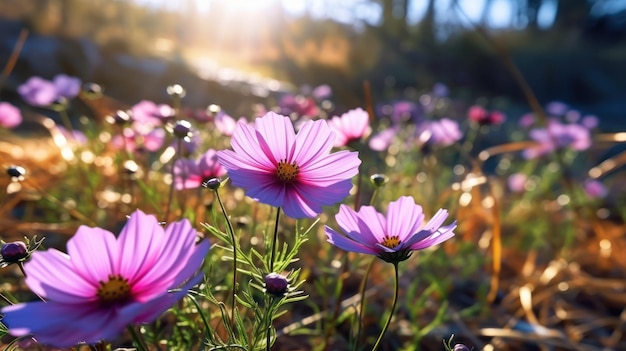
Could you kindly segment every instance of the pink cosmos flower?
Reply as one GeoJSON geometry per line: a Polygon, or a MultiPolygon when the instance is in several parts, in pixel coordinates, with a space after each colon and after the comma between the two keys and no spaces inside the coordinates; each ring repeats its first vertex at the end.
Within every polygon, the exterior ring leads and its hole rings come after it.
{"type": "Polygon", "coordinates": [[[393,126],[379,132],[371,137],[368,144],[371,149],[375,151],[382,151],[387,150],[392,143],[399,130],[399,127],[393,126]]]}
{"type": "Polygon", "coordinates": [[[247,123],[247,121],[244,117],[240,117],[237,121],[234,118],[222,111],[220,111],[215,117],[214,122],[217,129],[224,135],[228,136],[232,136],[236,127],[238,122],[242,122],[247,123]]]}
{"type": "Polygon", "coordinates": [[[606,186],[599,181],[594,179],[587,179],[584,183],[584,190],[588,197],[593,198],[603,198],[607,196],[609,192],[606,186]]]}
{"type": "Polygon", "coordinates": [[[131,107],[131,116],[134,122],[132,127],[136,128],[140,125],[153,127],[163,125],[164,121],[170,118],[174,117],[175,113],[174,109],[168,105],[164,104],[157,104],[148,100],[143,100],[131,107]]]}
{"type": "Polygon", "coordinates": [[[591,146],[591,139],[589,130],[583,126],[576,124],[563,124],[555,120],[550,120],[548,124],[547,128],[537,128],[530,131],[530,137],[539,144],[524,151],[523,156],[529,159],[541,156],[549,153],[557,149],[561,149],[568,148],[579,151],[585,150],[591,146]]]}
{"type": "Polygon", "coordinates": [[[477,105],[469,107],[468,114],[468,118],[473,121],[481,125],[492,125],[501,124],[505,121],[506,117],[502,112],[496,111],[489,111],[482,107],[477,105]]]}
{"type": "Polygon", "coordinates": [[[555,101],[548,103],[546,106],[546,112],[551,115],[554,116],[562,116],[566,114],[569,110],[569,106],[566,104],[562,102],[556,101],[555,101]]]}
{"type": "Polygon", "coordinates": [[[139,149],[139,150],[143,149],[152,152],[159,150],[163,145],[166,135],[165,130],[158,128],[139,132],[130,128],[125,128],[123,131],[123,135],[115,135],[111,141],[111,145],[118,149],[123,149],[125,145],[128,152],[132,152],[139,149]]]}
{"type": "Polygon", "coordinates": [[[332,94],[332,89],[329,85],[325,84],[317,86],[313,89],[311,95],[316,99],[319,101],[329,98],[332,94]]]}
{"type": "Polygon", "coordinates": [[[18,87],[18,92],[24,101],[33,106],[49,106],[54,102],[61,97],[69,99],[76,97],[80,91],[81,81],[77,78],[68,76],[64,74],[60,74],[54,77],[53,81],[49,81],[40,77],[34,76],[30,78],[23,84],[18,87]]]}
{"type": "Polygon", "coordinates": [[[2,308],[3,322],[14,336],[34,335],[38,342],[58,347],[69,347],[81,342],[91,344],[116,338],[128,325],[152,322],[186,294],[189,289],[202,280],[202,275],[199,271],[210,247],[207,239],[196,245],[197,234],[187,219],[172,223],[164,230],[154,217],[137,210],[130,217],[118,238],[112,233],[103,229],[81,226],[67,244],[68,254],[52,249],[34,252],[24,268],[27,274],[26,283],[32,291],[44,298],[48,302],[28,302],[2,308]]]}
{"type": "Polygon", "coordinates": [[[218,161],[216,152],[214,149],[210,149],[197,160],[183,159],[179,159],[174,166],[174,179],[176,190],[186,189],[197,188],[210,179],[222,177],[226,174],[226,171],[218,161]]]}
{"type": "Polygon", "coordinates": [[[461,131],[457,122],[448,118],[441,118],[443,119],[427,122],[421,127],[417,129],[421,140],[427,140],[427,144],[433,145],[448,146],[453,144],[460,140],[463,136],[461,131]]]}
{"type": "Polygon", "coordinates": [[[24,101],[33,106],[50,106],[58,97],[57,89],[54,83],[37,76],[33,76],[27,80],[24,84],[20,85],[17,90],[24,101]]]}
{"type": "Polygon", "coordinates": [[[0,102],[0,127],[13,128],[19,125],[22,121],[22,117],[19,109],[11,104],[6,102],[0,102]]]}
{"type": "Polygon", "coordinates": [[[447,210],[441,209],[425,224],[421,206],[417,205],[412,197],[404,196],[397,200],[390,202],[385,215],[380,213],[372,206],[362,206],[357,213],[348,206],[342,204],[335,219],[345,235],[340,234],[328,226],[324,228],[327,237],[327,241],[343,250],[374,255],[390,263],[396,263],[407,259],[413,250],[421,250],[441,243],[456,235],[452,232],[456,227],[456,221],[449,225],[441,226],[448,216],[447,210]]]}
{"type": "Polygon", "coordinates": [[[391,121],[395,124],[401,124],[407,122],[419,123],[423,118],[423,112],[421,108],[417,103],[410,101],[396,101],[392,106],[391,121]]]}
{"type": "Polygon", "coordinates": [[[313,217],[322,212],[322,206],[331,205],[345,199],[352,187],[351,178],[357,174],[360,163],[357,152],[343,151],[330,154],[335,138],[335,134],[324,120],[307,121],[296,135],[292,122],[288,117],[269,112],[265,116],[256,119],[254,128],[243,122],[239,122],[231,140],[232,150],[217,151],[219,162],[225,167],[234,185],[246,189],[247,195],[269,205],[281,207],[287,215],[293,218],[313,217]]]}
{"type": "Polygon", "coordinates": [[[515,173],[510,175],[507,181],[508,188],[513,192],[518,193],[520,193],[524,191],[528,180],[528,176],[526,174],[522,173],[515,173]]]}
{"type": "Polygon", "coordinates": [[[319,113],[319,109],[314,99],[310,97],[308,97],[301,95],[296,95],[286,94],[280,99],[279,104],[282,113],[288,115],[294,113],[301,117],[307,117],[311,118],[317,116],[319,113]]]}
{"type": "Polygon", "coordinates": [[[69,99],[76,97],[79,93],[81,89],[81,81],[79,78],[73,77],[63,74],[59,74],[53,78],[53,83],[57,89],[58,95],[69,99]]]}
{"type": "Polygon", "coordinates": [[[328,123],[330,127],[337,135],[334,146],[339,147],[345,146],[352,141],[357,141],[366,136],[371,130],[369,124],[369,114],[361,108],[357,108],[349,111],[341,115],[341,117],[336,116],[329,120],[328,123]]]}

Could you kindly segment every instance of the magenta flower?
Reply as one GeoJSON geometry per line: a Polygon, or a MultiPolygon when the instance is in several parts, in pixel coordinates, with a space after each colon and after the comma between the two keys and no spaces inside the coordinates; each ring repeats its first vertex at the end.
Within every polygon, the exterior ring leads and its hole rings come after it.
{"type": "Polygon", "coordinates": [[[6,102],[0,102],[0,127],[9,128],[13,128],[19,125],[22,121],[22,117],[19,109],[11,104],[6,102]]]}
{"type": "Polygon", "coordinates": [[[336,116],[328,121],[330,128],[336,133],[337,137],[335,140],[335,147],[340,147],[348,145],[351,141],[358,141],[362,138],[367,136],[371,130],[369,124],[369,114],[361,108],[357,108],[349,111],[341,115],[341,117],[336,116]]]}
{"type": "Polygon", "coordinates": [[[210,149],[197,160],[183,159],[179,159],[174,166],[174,178],[175,186],[177,190],[196,188],[200,187],[205,182],[213,178],[218,178],[225,175],[226,171],[218,161],[216,152],[214,149],[210,149]]]}
{"type": "Polygon", "coordinates": [[[593,129],[597,127],[598,127],[599,121],[597,117],[593,115],[587,115],[582,118],[580,124],[584,127],[588,129],[593,129]]]}
{"type": "Polygon", "coordinates": [[[584,183],[584,191],[587,196],[591,198],[603,198],[607,196],[609,192],[606,186],[599,181],[594,179],[587,179],[584,183]]]}
{"type": "Polygon", "coordinates": [[[566,104],[562,102],[556,101],[555,101],[548,103],[546,106],[546,112],[551,115],[554,116],[562,116],[566,114],[569,110],[569,106],[566,104]]]}
{"type": "Polygon", "coordinates": [[[133,128],[139,128],[140,125],[153,127],[163,125],[164,121],[175,116],[175,110],[168,105],[162,104],[157,105],[156,103],[148,100],[143,100],[131,107],[131,116],[134,122],[133,124],[133,128]]]}
{"type": "Polygon", "coordinates": [[[480,125],[492,125],[501,124],[505,121],[506,117],[502,112],[496,111],[489,111],[482,107],[477,105],[469,107],[468,114],[468,118],[472,121],[477,123],[480,125]]]}
{"type": "Polygon", "coordinates": [[[224,112],[220,111],[215,117],[214,122],[217,129],[219,131],[224,135],[228,136],[232,136],[236,127],[238,122],[242,122],[247,123],[247,121],[244,117],[240,117],[237,121],[232,117],[224,112]]]}
{"type": "Polygon", "coordinates": [[[150,130],[146,128],[140,132],[130,128],[124,128],[122,135],[115,135],[111,141],[111,145],[118,149],[123,149],[125,145],[127,152],[132,152],[136,150],[144,150],[152,152],[159,150],[163,145],[166,135],[165,130],[158,128],[150,130]]]}
{"type": "Polygon", "coordinates": [[[351,178],[357,174],[360,161],[356,152],[342,151],[330,154],[336,136],[325,120],[307,121],[296,135],[290,118],[269,111],[265,116],[256,119],[254,128],[243,122],[239,122],[233,136],[231,143],[233,150],[217,151],[219,162],[225,167],[234,185],[246,189],[247,195],[269,205],[281,207],[287,215],[293,218],[313,217],[322,212],[322,206],[331,205],[345,199],[352,187],[351,178]]]}
{"type": "Polygon", "coordinates": [[[53,83],[57,89],[57,95],[70,99],[75,97],[79,94],[81,87],[81,81],[79,78],[73,77],[63,74],[59,74],[53,78],[53,83]]]}
{"type": "Polygon", "coordinates": [[[77,78],[68,76],[64,74],[60,74],[55,76],[52,82],[37,76],[31,77],[23,84],[18,87],[18,92],[24,101],[31,105],[35,106],[46,107],[51,105],[61,97],[69,99],[76,97],[80,91],[81,81],[77,78]]]}
{"type": "Polygon", "coordinates": [[[514,173],[509,176],[507,182],[508,187],[512,192],[519,193],[523,192],[525,190],[528,179],[527,175],[523,173],[514,173]]]}
{"type": "Polygon", "coordinates": [[[443,118],[441,119],[424,123],[422,127],[417,129],[421,140],[426,140],[427,144],[433,145],[448,146],[453,144],[460,140],[463,136],[461,131],[457,122],[448,118],[443,118]]]}
{"type": "Polygon", "coordinates": [[[576,124],[563,124],[555,120],[550,120],[547,128],[537,128],[530,131],[530,137],[539,144],[524,151],[523,156],[528,159],[538,157],[549,153],[555,150],[568,148],[579,151],[585,150],[591,146],[591,139],[589,130],[583,126],[576,124]]]}
{"type": "Polygon", "coordinates": [[[309,117],[309,118],[317,116],[319,113],[319,109],[316,103],[313,98],[300,95],[296,95],[286,94],[280,99],[279,104],[280,109],[282,114],[290,115],[293,113],[300,117],[309,117]]]}
{"type": "Polygon", "coordinates": [[[406,122],[410,122],[417,123],[421,121],[423,117],[423,112],[420,106],[414,102],[408,101],[398,101],[393,104],[392,108],[391,119],[394,124],[401,124],[406,122]]]}
{"type": "Polygon", "coordinates": [[[7,325],[11,334],[18,337],[32,334],[40,343],[60,347],[69,347],[81,342],[91,344],[116,338],[128,325],[152,322],[186,294],[189,289],[202,280],[200,269],[210,246],[206,239],[196,246],[196,232],[187,220],[172,223],[164,230],[154,217],[137,210],[130,217],[118,238],[112,233],[103,229],[81,226],[67,244],[68,254],[52,249],[34,252],[24,268],[27,274],[26,283],[33,292],[45,298],[47,302],[33,302],[16,304],[2,308],[3,323],[7,325]]]}
{"type": "Polygon", "coordinates": [[[382,151],[387,150],[392,143],[399,130],[399,127],[394,126],[381,131],[371,137],[368,144],[371,149],[375,151],[382,151]]]}
{"type": "Polygon", "coordinates": [[[429,222],[423,225],[424,217],[421,206],[417,205],[412,197],[404,196],[389,203],[385,216],[377,211],[373,206],[362,206],[357,213],[346,205],[340,205],[339,213],[335,217],[338,225],[346,235],[340,234],[328,226],[324,228],[327,237],[327,241],[343,250],[374,255],[388,262],[393,263],[406,260],[414,250],[421,250],[441,243],[456,235],[452,232],[456,227],[456,221],[449,225],[441,226],[448,216],[447,210],[441,209],[431,218],[429,222]]]}
{"type": "Polygon", "coordinates": [[[41,77],[33,76],[27,80],[24,84],[20,85],[17,90],[24,101],[33,106],[50,106],[59,96],[55,84],[41,77]]]}
{"type": "Polygon", "coordinates": [[[316,99],[319,101],[329,98],[332,94],[332,89],[329,85],[325,84],[318,86],[313,89],[311,95],[316,99]]]}

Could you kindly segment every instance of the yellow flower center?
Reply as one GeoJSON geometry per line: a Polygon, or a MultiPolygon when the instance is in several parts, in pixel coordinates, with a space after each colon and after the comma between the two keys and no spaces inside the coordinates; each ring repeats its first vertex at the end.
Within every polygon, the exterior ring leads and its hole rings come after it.
{"type": "Polygon", "coordinates": [[[276,174],[278,178],[282,181],[286,183],[293,181],[297,176],[299,172],[299,166],[295,162],[291,163],[287,163],[286,160],[282,160],[277,164],[276,174]]]}
{"type": "Polygon", "coordinates": [[[130,295],[130,287],[127,280],[120,275],[115,276],[110,274],[108,282],[99,281],[99,285],[100,285],[97,291],[97,296],[106,304],[112,304],[118,302],[122,302],[128,299],[130,295]]]}
{"type": "Polygon", "coordinates": [[[393,249],[400,245],[401,241],[400,241],[398,236],[397,235],[395,236],[385,236],[385,237],[381,243],[381,245],[382,245],[388,248],[393,249]]]}

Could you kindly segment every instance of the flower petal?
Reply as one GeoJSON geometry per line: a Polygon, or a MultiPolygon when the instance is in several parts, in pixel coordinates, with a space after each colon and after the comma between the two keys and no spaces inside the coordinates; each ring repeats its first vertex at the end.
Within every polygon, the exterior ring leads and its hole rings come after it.
{"type": "Polygon", "coordinates": [[[452,231],[457,227],[456,220],[453,224],[443,227],[439,228],[436,232],[432,234],[425,239],[415,242],[409,245],[410,250],[419,250],[427,248],[433,246],[437,245],[451,238],[455,235],[452,231]]]}
{"type": "Polygon", "coordinates": [[[33,302],[8,306],[2,309],[3,316],[3,323],[9,327],[9,332],[15,336],[22,336],[33,334],[39,343],[64,348],[70,347],[82,342],[93,344],[103,339],[112,340],[120,334],[125,326],[120,326],[114,323],[115,309],[101,309],[91,303],[83,304],[67,304],[52,302],[33,302]]]}
{"type": "Polygon", "coordinates": [[[344,250],[359,253],[376,255],[380,252],[370,247],[368,247],[357,242],[349,239],[338,233],[329,227],[325,226],[324,230],[327,236],[327,241],[332,244],[344,250]]]}
{"type": "MultiPolygon", "coordinates": [[[[196,232],[187,219],[172,223],[167,226],[164,237],[167,238],[156,260],[150,266],[150,270],[146,271],[145,275],[139,276],[132,285],[132,291],[135,298],[142,302],[164,293],[170,288],[174,286],[176,282],[186,280],[189,276],[179,279],[179,274],[189,263],[189,258],[196,253],[197,247],[195,246],[196,232]]],[[[198,269],[202,261],[201,258],[198,263],[195,267],[194,272],[198,269]]]]}
{"type": "Polygon", "coordinates": [[[424,217],[421,206],[417,205],[412,197],[404,196],[397,200],[389,203],[386,214],[387,221],[386,232],[389,235],[397,235],[400,241],[404,242],[413,234],[418,231],[419,228],[422,224],[424,217]]]}
{"type": "Polygon", "coordinates": [[[316,121],[307,121],[299,131],[295,139],[293,154],[291,161],[295,161],[300,168],[306,168],[310,169],[309,163],[328,157],[329,154],[334,144],[335,134],[330,128],[325,120],[318,120],[316,121]]]}
{"type": "Polygon", "coordinates": [[[257,168],[269,171],[275,170],[277,162],[273,161],[273,154],[266,154],[262,149],[259,142],[257,132],[245,122],[239,122],[231,140],[231,145],[234,152],[229,150],[219,151],[218,156],[219,161],[227,170],[231,169],[224,163],[230,161],[236,165],[234,168],[240,168],[253,169],[257,168]]]}
{"type": "Polygon", "coordinates": [[[330,185],[342,180],[350,179],[359,173],[359,166],[361,163],[357,152],[345,151],[333,153],[313,161],[306,165],[301,167],[298,181],[302,183],[311,184],[322,187],[330,185]]]}
{"type": "Polygon", "coordinates": [[[72,303],[78,303],[85,300],[96,300],[97,283],[86,279],[76,271],[69,256],[55,249],[50,249],[46,251],[37,251],[33,253],[31,258],[25,265],[25,270],[27,274],[25,282],[34,293],[47,299],[59,302],[72,303]]]}
{"type": "Polygon", "coordinates": [[[150,271],[155,263],[161,259],[161,253],[167,242],[163,229],[159,224],[154,216],[146,214],[139,210],[137,210],[131,214],[129,219],[123,228],[118,239],[119,250],[118,273],[128,280],[131,286],[145,274],[150,271]]]}
{"type": "MultiPolygon", "coordinates": [[[[340,228],[345,232],[348,237],[357,242],[362,243],[369,247],[373,247],[383,239],[381,238],[377,238],[363,222],[358,213],[351,209],[348,205],[341,204],[339,211],[335,218],[340,228]]],[[[366,207],[372,207],[370,206],[362,206],[359,212],[363,210],[366,207]]]]}
{"type": "Polygon", "coordinates": [[[85,226],[80,226],[74,236],[68,241],[67,246],[68,253],[75,271],[79,274],[87,281],[96,284],[101,281],[107,281],[109,276],[116,273],[118,258],[118,245],[114,234],[101,228],[92,228],[85,226]]]}
{"type": "Polygon", "coordinates": [[[280,115],[270,111],[261,118],[257,118],[255,122],[256,131],[263,137],[258,139],[261,147],[266,155],[271,156],[270,160],[275,164],[282,160],[292,161],[292,157],[291,152],[294,141],[297,138],[291,121],[288,117],[280,115]]]}

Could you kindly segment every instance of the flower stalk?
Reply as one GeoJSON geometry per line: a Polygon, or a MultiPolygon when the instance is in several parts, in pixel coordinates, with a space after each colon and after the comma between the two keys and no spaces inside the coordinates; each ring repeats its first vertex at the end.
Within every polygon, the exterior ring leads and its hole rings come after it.
{"type": "Polygon", "coordinates": [[[389,315],[373,348],[372,347],[372,351],[376,351],[380,345],[383,337],[390,324],[392,318],[394,314],[397,303],[398,297],[399,287],[399,283],[398,262],[393,263],[394,269],[394,280],[395,278],[394,287],[394,294],[392,306],[389,315]]]}

